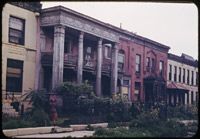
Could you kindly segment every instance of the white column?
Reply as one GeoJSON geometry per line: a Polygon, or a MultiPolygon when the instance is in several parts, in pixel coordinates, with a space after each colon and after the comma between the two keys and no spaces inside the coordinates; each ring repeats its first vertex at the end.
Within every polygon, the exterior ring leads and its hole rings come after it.
{"type": "Polygon", "coordinates": [[[96,92],[97,96],[100,96],[101,94],[101,76],[102,62],[102,38],[100,38],[98,42],[98,47],[97,62],[97,68],[96,83],[96,92]]]}
{"type": "Polygon", "coordinates": [[[78,46],[78,63],[77,78],[77,83],[80,84],[82,83],[83,69],[83,43],[84,33],[82,32],[80,32],[78,46]]]}
{"type": "Polygon", "coordinates": [[[62,83],[63,81],[63,72],[64,56],[64,47],[65,31],[65,27],[63,26],[55,26],[54,29],[54,46],[53,59],[52,76],[52,89],[55,89],[57,86],[58,85],[62,83]]]}
{"type": "Polygon", "coordinates": [[[111,94],[114,92],[115,95],[117,92],[117,84],[118,70],[118,43],[114,43],[116,44],[112,47],[112,61],[111,76],[111,94]]]}

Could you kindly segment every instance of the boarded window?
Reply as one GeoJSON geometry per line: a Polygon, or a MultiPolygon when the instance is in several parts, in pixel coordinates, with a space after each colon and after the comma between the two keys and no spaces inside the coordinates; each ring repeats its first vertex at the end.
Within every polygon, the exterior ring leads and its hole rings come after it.
{"type": "Polygon", "coordinates": [[[8,59],[7,62],[7,68],[6,83],[6,90],[10,92],[22,92],[22,83],[23,67],[23,61],[14,60],[8,59]]]}

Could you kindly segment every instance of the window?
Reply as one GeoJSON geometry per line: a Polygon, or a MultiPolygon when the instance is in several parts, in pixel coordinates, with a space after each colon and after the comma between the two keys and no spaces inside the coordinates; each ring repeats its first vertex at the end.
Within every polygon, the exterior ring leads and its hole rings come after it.
{"type": "Polygon", "coordinates": [[[196,72],[196,86],[198,86],[198,72],[196,72]]]}
{"type": "Polygon", "coordinates": [[[181,82],[181,67],[179,67],[179,82],[181,82]]]}
{"type": "Polygon", "coordinates": [[[64,53],[71,53],[72,44],[72,40],[70,38],[66,38],[64,44],[64,53]]]}
{"type": "Polygon", "coordinates": [[[174,65],[174,81],[176,81],[177,69],[176,65],[175,67],[174,65]]]}
{"type": "Polygon", "coordinates": [[[25,20],[20,19],[15,17],[10,16],[9,23],[9,42],[17,44],[24,45],[24,32],[25,20]]]}
{"type": "Polygon", "coordinates": [[[162,61],[160,61],[159,66],[160,73],[160,77],[163,77],[164,69],[164,62],[162,61]]]}
{"type": "Polygon", "coordinates": [[[134,97],[134,101],[139,102],[140,98],[140,86],[141,86],[139,82],[135,82],[135,86],[134,97]]]}
{"type": "Polygon", "coordinates": [[[191,103],[192,105],[194,100],[193,99],[193,91],[191,91],[191,103]]]}
{"type": "Polygon", "coordinates": [[[129,80],[123,80],[123,85],[128,86],[129,84],[129,80]]]}
{"type": "Polygon", "coordinates": [[[146,59],[146,66],[148,72],[150,69],[150,58],[148,56],[146,59]]]}
{"type": "Polygon", "coordinates": [[[192,70],[191,82],[192,86],[193,85],[194,73],[192,70]]]}
{"type": "Polygon", "coordinates": [[[105,45],[105,58],[106,58],[110,59],[111,57],[111,46],[112,45],[109,44],[105,45]]]}
{"type": "Polygon", "coordinates": [[[137,54],[136,55],[136,73],[140,73],[140,68],[141,60],[141,56],[137,54]]]}
{"type": "Polygon", "coordinates": [[[189,72],[191,71],[187,70],[187,84],[189,84],[189,80],[190,76],[189,78],[189,72]]]}
{"type": "Polygon", "coordinates": [[[198,102],[198,92],[196,92],[196,102],[198,102]]]}
{"type": "Polygon", "coordinates": [[[123,50],[120,50],[118,56],[118,67],[120,71],[124,71],[125,63],[124,65],[125,61],[125,55],[123,50]]]}
{"type": "Polygon", "coordinates": [[[185,83],[185,69],[183,67],[183,83],[185,83]]]}
{"type": "Polygon", "coordinates": [[[92,47],[91,46],[87,46],[85,50],[85,59],[88,60],[92,58],[93,58],[93,54],[92,47]]]}
{"type": "Polygon", "coordinates": [[[7,62],[7,68],[6,83],[6,90],[10,92],[22,92],[22,83],[23,67],[23,62],[21,61],[8,59],[7,62]]]}
{"type": "Polygon", "coordinates": [[[189,91],[187,94],[187,104],[189,104],[189,91]]]}
{"type": "Polygon", "coordinates": [[[151,69],[154,74],[155,71],[155,61],[152,57],[152,65],[151,69]]]}
{"type": "Polygon", "coordinates": [[[169,80],[171,80],[172,67],[172,65],[169,65],[168,69],[169,68],[168,70],[169,74],[169,80]]]}

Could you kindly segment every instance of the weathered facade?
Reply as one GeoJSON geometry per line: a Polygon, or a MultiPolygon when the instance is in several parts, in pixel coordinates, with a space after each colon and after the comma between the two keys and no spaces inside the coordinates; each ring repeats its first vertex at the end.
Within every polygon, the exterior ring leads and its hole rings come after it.
{"type": "Polygon", "coordinates": [[[168,56],[168,73],[167,77],[168,93],[167,99],[169,104],[173,105],[180,104],[192,104],[196,101],[198,101],[198,61],[193,59],[192,57],[185,54],[183,54],[180,56],[174,55],[169,53],[168,56]]]}
{"type": "MultiPolygon", "coordinates": [[[[34,89],[35,71],[36,61],[37,39],[37,18],[39,15],[39,11],[41,7],[40,3],[36,2],[9,2],[4,5],[2,15],[2,74],[2,86],[3,112],[10,114],[15,114],[15,111],[10,111],[6,108],[11,108],[13,107],[5,107],[11,105],[9,104],[13,102],[21,108],[22,95],[29,89],[34,89]]],[[[27,106],[27,103],[24,103],[25,107],[27,106]]]]}
{"type": "Polygon", "coordinates": [[[40,49],[41,55],[37,60],[37,62],[42,64],[36,68],[37,75],[40,75],[37,82],[39,83],[37,87],[38,88],[46,87],[48,91],[52,91],[58,85],[64,81],[70,81],[80,83],[87,79],[94,88],[96,95],[110,96],[119,92],[127,99],[134,102],[156,102],[161,96],[165,97],[166,93],[167,67],[167,60],[169,47],[148,39],[111,25],[102,22],[82,14],[61,6],[57,6],[51,8],[43,9],[41,14],[40,21],[41,32],[40,43],[40,49]]]}

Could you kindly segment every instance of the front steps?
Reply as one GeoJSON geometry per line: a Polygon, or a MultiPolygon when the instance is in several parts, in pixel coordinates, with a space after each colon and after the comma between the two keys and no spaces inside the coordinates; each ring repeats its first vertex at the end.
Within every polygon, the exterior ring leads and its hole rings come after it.
{"type": "Polygon", "coordinates": [[[11,101],[7,100],[3,99],[5,100],[2,100],[2,112],[3,114],[7,114],[12,117],[18,117],[19,116],[19,112],[15,112],[17,111],[12,107],[14,106],[11,106],[11,101]]]}

